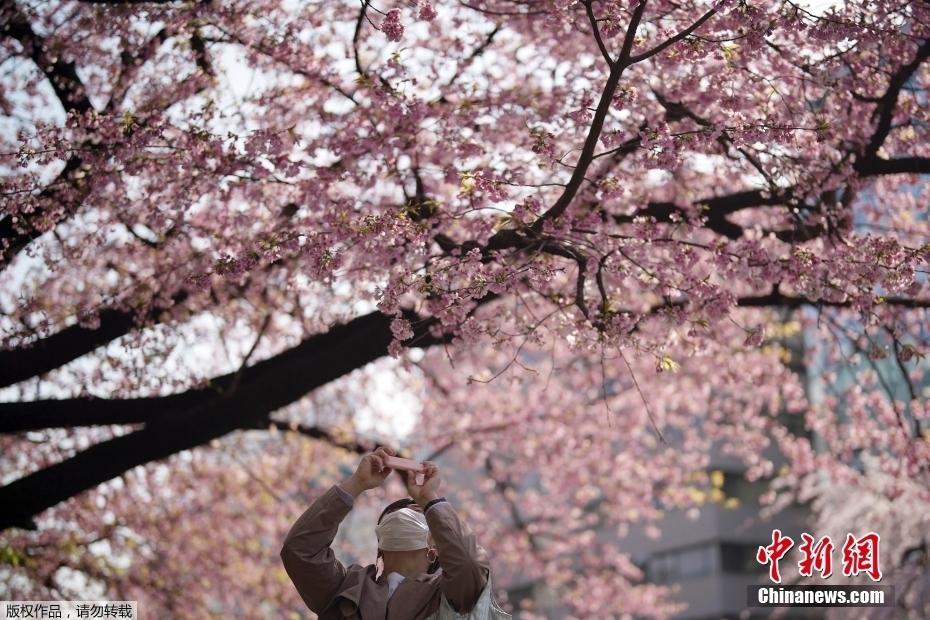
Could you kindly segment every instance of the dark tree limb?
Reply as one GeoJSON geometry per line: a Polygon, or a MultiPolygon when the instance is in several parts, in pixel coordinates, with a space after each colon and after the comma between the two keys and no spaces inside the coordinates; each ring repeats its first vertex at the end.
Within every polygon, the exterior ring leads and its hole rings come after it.
{"type": "MultiPolygon", "coordinates": [[[[701,207],[703,215],[707,217],[706,226],[717,233],[732,239],[740,238],[743,233],[742,227],[728,220],[726,216],[748,208],[779,205],[791,200],[792,192],[791,188],[787,188],[777,195],[763,190],[750,190],[698,200],[695,204],[701,207]]],[[[616,224],[630,224],[637,217],[645,216],[652,217],[661,222],[670,222],[673,215],[686,216],[686,209],[672,202],[653,202],[629,215],[616,214],[611,216],[616,224]]]]}
{"type": "Polygon", "coordinates": [[[898,106],[898,98],[903,87],[926,59],[930,57],[930,39],[926,39],[919,47],[914,59],[909,63],[900,67],[894,74],[891,79],[884,95],[880,98],[875,113],[878,117],[878,124],[863,154],[863,160],[867,161],[875,157],[878,151],[884,143],[892,128],[892,121],[898,106]]]}
{"type": "Polygon", "coordinates": [[[8,434],[52,428],[74,428],[83,426],[137,424],[150,422],[171,411],[182,411],[208,401],[220,393],[214,390],[195,389],[177,394],[148,398],[113,399],[97,398],[49,399],[0,403],[0,433],[8,434]]]}
{"type": "Polygon", "coordinates": [[[857,163],[856,168],[858,172],[864,176],[874,176],[898,174],[930,174],[930,158],[926,157],[918,157],[905,157],[890,159],[884,159],[876,157],[857,163]]]}
{"type": "MultiPolygon", "coordinates": [[[[328,332],[309,337],[296,347],[252,366],[212,378],[207,387],[190,389],[180,393],[161,396],[119,399],[91,398],[54,399],[0,403],[0,433],[14,433],[47,428],[69,428],[81,426],[146,423],[153,422],[175,413],[181,413],[239,392],[244,386],[254,384],[269,367],[285,369],[287,364],[319,350],[318,342],[326,343],[328,335],[335,330],[341,333],[343,338],[349,338],[346,326],[337,326],[328,332]]],[[[374,334],[377,330],[369,325],[376,325],[382,330],[371,346],[378,350],[379,343],[386,338],[384,352],[391,338],[388,318],[379,311],[353,320],[346,325],[368,329],[374,334]]],[[[437,342],[421,326],[414,340],[416,346],[429,346],[437,342]]],[[[432,320],[425,321],[410,314],[411,322],[432,324],[432,320]]],[[[332,355],[341,355],[337,346],[326,352],[332,355]]],[[[320,386],[314,383],[307,392],[320,386]]]]}
{"type": "Polygon", "coordinates": [[[3,35],[11,37],[19,42],[25,55],[33,60],[38,69],[44,74],[66,112],[85,113],[93,109],[83,84],[77,74],[75,63],[61,58],[57,54],[50,56],[46,48],[45,40],[34,32],[27,16],[10,0],[3,0],[0,4],[0,22],[4,22],[3,35]]]}
{"type": "MultiPolygon", "coordinates": [[[[211,387],[221,388],[208,396],[200,390],[173,396],[139,399],[136,409],[161,407],[162,413],[139,430],[96,444],[69,458],[0,487],[0,530],[15,526],[30,526],[33,517],[50,507],[113,478],[130,469],[206,443],[238,429],[251,428],[274,411],[294,402],[313,390],[386,355],[391,341],[390,317],[379,312],[373,312],[306,339],[295,347],[243,370],[235,389],[222,392],[221,387],[233,380],[231,374],[218,378],[211,387]],[[164,407],[182,401],[190,407],[164,407]]],[[[449,335],[433,336],[430,331],[437,319],[423,319],[408,311],[405,315],[413,326],[414,336],[404,343],[408,346],[426,347],[449,341],[449,335]]],[[[496,298],[496,294],[489,294],[477,302],[477,307],[496,298]]],[[[66,406],[75,407],[73,400],[66,406]]]]}
{"type": "MultiPolygon", "coordinates": [[[[87,354],[127,334],[138,326],[134,312],[126,310],[106,309],[98,314],[98,327],[91,328],[75,324],[21,347],[0,351],[0,387],[5,387],[47,373],[87,354]]],[[[158,321],[158,317],[168,308],[157,306],[149,310],[147,318],[151,321],[158,321]]],[[[183,303],[189,295],[183,291],[176,294],[172,300],[174,304],[183,303]]],[[[0,429],[3,423],[0,419],[0,429]]]]}
{"type": "MultiPolygon", "coordinates": [[[[28,18],[12,0],[3,0],[0,4],[0,23],[4,23],[3,35],[15,39],[21,45],[24,55],[32,60],[46,78],[66,113],[83,114],[93,109],[84,86],[77,73],[75,63],[48,52],[44,38],[35,33],[28,18]]],[[[45,232],[42,222],[49,214],[39,207],[14,224],[12,215],[6,214],[0,222],[0,266],[5,266],[26,246],[45,232]]],[[[70,183],[75,173],[80,170],[83,162],[77,155],[70,155],[54,186],[58,182],[70,183]]],[[[53,198],[57,192],[51,187],[43,190],[41,196],[53,198]]]]}
{"type": "Polygon", "coordinates": [[[691,34],[717,12],[714,7],[703,15],[696,21],[688,27],[662,43],[643,53],[633,56],[629,60],[630,65],[640,62],[660,53],[664,50],[687,37],[691,34]]]}
{"type": "MultiPolygon", "coordinates": [[[[737,305],[741,307],[777,307],[795,309],[806,305],[838,308],[851,307],[851,302],[820,300],[812,300],[807,298],[784,295],[776,290],[767,295],[742,297],[737,300],[737,305]]],[[[904,297],[892,297],[883,299],[881,305],[893,306],[913,309],[930,308],[930,299],[924,299],[904,297]]]]}

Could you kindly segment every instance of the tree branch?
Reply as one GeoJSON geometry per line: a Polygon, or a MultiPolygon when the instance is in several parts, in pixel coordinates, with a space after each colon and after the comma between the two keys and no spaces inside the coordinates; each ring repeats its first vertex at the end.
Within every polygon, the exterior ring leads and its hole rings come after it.
{"type": "Polygon", "coordinates": [[[3,29],[6,35],[15,39],[22,45],[24,54],[33,60],[39,70],[45,75],[66,113],[73,111],[82,114],[91,110],[92,106],[87,96],[84,85],[78,76],[74,62],[66,61],[56,54],[51,58],[45,48],[45,39],[34,32],[26,14],[21,11],[14,2],[4,2],[0,11],[0,21],[6,24],[3,29]]]}
{"type": "Polygon", "coordinates": [[[659,53],[688,36],[716,13],[716,9],[712,8],[689,27],[675,35],[669,39],[651,49],[641,54],[634,56],[629,59],[629,64],[634,64],[647,59],[659,53]]]}
{"type": "MultiPolygon", "coordinates": [[[[116,339],[125,335],[138,326],[134,312],[130,310],[105,309],[98,314],[98,327],[90,328],[75,324],[36,341],[17,348],[0,351],[0,387],[5,387],[51,371],[97,349],[116,339]]],[[[181,291],[172,296],[172,302],[169,306],[155,305],[147,314],[147,320],[159,322],[159,316],[170,307],[184,302],[188,297],[187,291],[181,291]]]]}
{"type": "Polygon", "coordinates": [[[587,16],[592,28],[593,34],[598,47],[603,57],[609,66],[613,66],[613,61],[604,43],[600,33],[596,18],[593,11],[592,0],[586,0],[584,4],[587,16]]]}
{"type": "Polygon", "coordinates": [[[863,154],[863,160],[867,162],[875,156],[887,137],[891,129],[893,117],[897,108],[898,98],[903,87],[921,65],[930,55],[930,39],[926,39],[919,47],[914,59],[909,63],[900,67],[892,77],[885,93],[880,99],[876,112],[880,118],[875,131],[863,154]]]}

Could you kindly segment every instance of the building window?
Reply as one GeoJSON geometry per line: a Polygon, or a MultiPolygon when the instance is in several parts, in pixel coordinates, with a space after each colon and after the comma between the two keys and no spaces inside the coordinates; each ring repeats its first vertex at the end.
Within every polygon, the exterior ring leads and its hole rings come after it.
{"type": "Polygon", "coordinates": [[[646,563],[646,570],[649,580],[656,583],[668,583],[707,575],[716,572],[716,547],[712,544],[702,545],[672,550],[659,553],[651,557],[646,563]]]}
{"type": "Polygon", "coordinates": [[[764,573],[765,567],[756,560],[756,554],[759,546],[766,544],[755,545],[740,543],[721,543],[720,548],[721,568],[724,573],[746,574],[764,573]]]}

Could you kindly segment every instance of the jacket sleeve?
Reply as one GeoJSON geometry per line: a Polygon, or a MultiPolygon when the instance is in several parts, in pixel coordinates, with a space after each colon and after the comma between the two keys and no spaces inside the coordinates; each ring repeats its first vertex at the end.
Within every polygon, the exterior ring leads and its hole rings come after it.
{"type": "Polygon", "coordinates": [[[462,520],[448,501],[436,503],[426,514],[427,523],[439,553],[438,561],[442,569],[441,586],[443,592],[448,600],[459,613],[467,613],[472,610],[486,584],[490,569],[489,557],[486,550],[478,544],[474,533],[467,523],[462,520]]]}
{"type": "Polygon", "coordinates": [[[334,485],[322,495],[316,499],[296,521],[285,538],[280,555],[286,571],[307,606],[315,613],[320,614],[338,593],[347,573],[346,567],[338,560],[330,546],[335,538],[339,525],[353,506],[345,497],[352,497],[334,485]]]}

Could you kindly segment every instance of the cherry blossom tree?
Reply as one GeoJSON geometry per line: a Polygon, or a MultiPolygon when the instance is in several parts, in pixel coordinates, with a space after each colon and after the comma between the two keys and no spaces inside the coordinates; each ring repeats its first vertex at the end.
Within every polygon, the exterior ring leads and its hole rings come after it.
{"type": "MultiPolygon", "coordinates": [[[[776,477],[774,501],[821,497],[823,527],[850,527],[878,494],[889,506],[877,527],[902,528],[885,557],[889,574],[927,574],[928,442],[925,376],[928,240],[927,204],[930,7],[903,0],[812,3],[784,0],[462,0],[455,2],[5,1],[2,14],[3,211],[0,223],[1,516],[5,564],[27,568],[17,595],[61,591],[53,576],[61,566],[94,576],[118,596],[207,617],[216,608],[257,616],[298,605],[278,571],[267,580],[239,564],[260,556],[272,575],[277,538],[296,509],[338,477],[332,465],[373,447],[355,433],[354,415],[380,373],[390,373],[424,403],[414,445],[439,452],[455,445],[463,466],[481,471],[494,502],[468,504],[481,533],[494,538],[499,566],[547,580],[577,617],[667,616],[670,601],[614,543],[595,550],[594,525],[621,535],[630,525],[700,503],[694,492],[713,445],[744,460],[749,477],[776,477]],[[795,367],[802,362],[835,384],[836,366],[849,368],[853,379],[821,399],[809,399],[795,367]],[[128,572],[73,550],[104,542],[131,563],[128,572]],[[840,487],[863,498],[862,510],[833,515],[830,494],[840,487]],[[819,442],[790,433],[784,416],[800,418],[819,442]],[[792,331],[809,342],[803,361],[783,341],[792,331]],[[764,454],[773,445],[788,458],[780,469],[764,454]],[[896,393],[880,363],[908,389],[896,393]]],[[[928,602],[916,594],[902,603],[918,610],[928,602]]]]}

